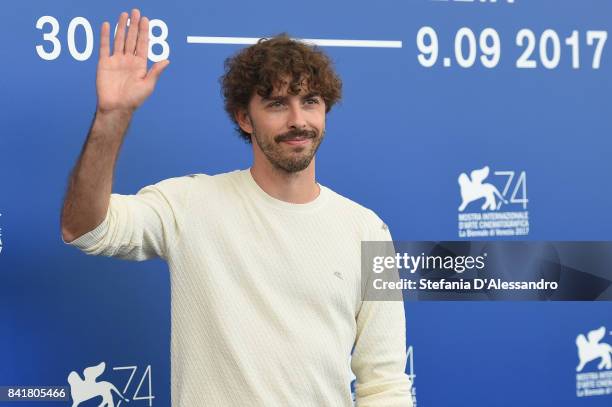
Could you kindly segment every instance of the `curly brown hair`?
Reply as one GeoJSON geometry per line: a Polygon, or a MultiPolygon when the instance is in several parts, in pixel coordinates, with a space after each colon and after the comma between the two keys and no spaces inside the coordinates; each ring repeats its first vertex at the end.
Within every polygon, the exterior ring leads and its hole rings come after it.
{"type": "Polygon", "coordinates": [[[283,87],[286,83],[285,78],[291,78],[288,87],[288,92],[293,95],[298,95],[304,86],[307,91],[316,93],[325,101],[326,113],[330,111],[333,105],[341,99],[342,84],[341,80],[334,70],[331,59],[315,46],[291,39],[285,32],[268,39],[263,37],[255,44],[241,50],[231,57],[225,60],[225,73],[220,79],[225,105],[225,109],[229,116],[236,126],[236,130],[245,141],[251,142],[250,134],[241,129],[235,117],[235,113],[242,109],[246,110],[254,92],[263,97],[269,97],[274,90],[283,87]]]}

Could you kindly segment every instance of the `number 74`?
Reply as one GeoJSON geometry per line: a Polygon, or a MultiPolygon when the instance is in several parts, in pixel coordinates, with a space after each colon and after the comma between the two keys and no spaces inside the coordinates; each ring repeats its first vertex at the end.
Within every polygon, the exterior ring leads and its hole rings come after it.
{"type": "MultiPolygon", "coordinates": [[[[511,195],[509,202],[514,203],[518,203],[523,205],[523,209],[526,209],[528,201],[527,196],[526,176],[526,172],[522,171],[519,176],[518,180],[517,180],[511,195]],[[521,193],[521,197],[516,197],[519,192],[521,193]]],[[[502,196],[506,197],[509,190],[512,184],[515,175],[515,171],[495,171],[494,174],[501,176],[506,176],[507,180],[502,192],[502,196]]],[[[502,202],[501,199],[498,203],[497,210],[501,207],[502,202]]]]}
{"type": "MultiPolygon", "coordinates": [[[[152,400],[156,397],[152,395],[152,392],[151,365],[148,365],[131,399],[134,400],[149,400],[149,407],[153,406],[152,405],[152,400]],[[148,379],[148,396],[139,396],[140,390],[146,378],[148,379]]],[[[125,386],[122,390],[122,393],[126,394],[125,393],[130,385],[135,374],[138,366],[124,366],[122,367],[114,367],[113,370],[132,370],[129,378],[125,386]]],[[[121,405],[122,400],[119,400],[117,406],[118,407],[121,405]]]]}

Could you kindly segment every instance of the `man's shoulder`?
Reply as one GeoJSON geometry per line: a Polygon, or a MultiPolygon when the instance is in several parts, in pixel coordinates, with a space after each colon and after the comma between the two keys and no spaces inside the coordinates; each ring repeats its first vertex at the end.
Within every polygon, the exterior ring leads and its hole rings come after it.
{"type": "Polygon", "coordinates": [[[164,191],[173,192],[178,192],[186,190],[201,188],[220,186],[224,184],[230,183],[235,180],[240,176],[241,170],[236,170],[212,175],[204,173],[196,173],[184,175],[183,176],[171,177],[158,182],[154,186],[164,191]]]}
{"type": "Polygon", "coordinates": [[[323,187],[329,191],[330,200],[337,210],[341,211],[344,216],[348,216],[363,223],[369,227],[379,227],[382,225],[386,226],[380,217],[371,209],[327,187],[323,187]]]}

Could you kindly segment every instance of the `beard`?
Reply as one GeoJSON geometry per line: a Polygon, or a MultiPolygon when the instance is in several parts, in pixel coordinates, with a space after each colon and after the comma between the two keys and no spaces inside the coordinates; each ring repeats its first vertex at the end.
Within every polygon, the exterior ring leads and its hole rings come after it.
{"type": "Polygon", "coordinates": [[[317,151],[324,137],[324,131],[319,135],[315,130],[293,130],[276,136],[271,140],[265,137],[259,136],[254,129],[251,136],[256,142],[270,163],[277,169],[289,173],[293,173],[301,171],[305,169],[309,166],[317,151]],[[295,139],[310,139],[311,142],[303,146],[295,146],[280,144],[285,141],[295,139]]]}

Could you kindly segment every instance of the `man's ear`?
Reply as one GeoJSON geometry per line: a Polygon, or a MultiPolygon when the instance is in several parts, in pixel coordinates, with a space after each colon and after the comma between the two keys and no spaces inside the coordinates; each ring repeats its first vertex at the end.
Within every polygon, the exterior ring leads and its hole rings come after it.
{"type": "Polygon", "coordinates": [[[245,109],[238,109],[235,113],[234,115],[237,122],[241,129],[245,132],[249,134],[253,134],[253,126],[249,115],[247,110],[245,109]]]}

